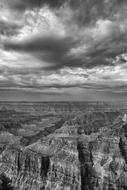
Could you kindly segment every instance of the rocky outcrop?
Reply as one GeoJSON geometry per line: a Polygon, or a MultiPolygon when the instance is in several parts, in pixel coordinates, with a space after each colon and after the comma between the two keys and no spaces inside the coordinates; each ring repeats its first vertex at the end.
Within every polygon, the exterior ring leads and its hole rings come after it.
{"type": "Polygon", "coordinates": [[[124,136],[120,138],[119,146],[120,148],[121,153],[127,164],[127,141],[126,136],[125,138],[124,136]]]}
{"type": "Polygon", "coordinates": [[[63,126],[62,128],[57,130],[53,136],[52,134],[45,139],[43,139],[30,146],[23,148],[15,146],[9,146],[2,152],[0,161],[1,165],[1,172],[12,181],[11,184],[14,190],[42,190],[48,190],[50,189],[54,190],[58,189],[61,190],[65,189],[72,190],[81,190],[81,185],[80,166],[78,158],[77,143],[74,137],[70,138],[70,133],[75,134],[76,131],[74,127],[73,128],[68,126],[63,126]],[[62,130],[62,136],[60,135],[62,130]]]}
{"type": "Polygon", "coordinates": [[[127,189],[127,167],[126,160],[125,147],[123,142],[120,138],[113,135],[109,135],[109,130],[103,134],[104,135],[98,138],[97,134],[94,135],[94,139],[91,135],[91,138],[87,139],[87,142],[83,139],[79,141],[78,147],[79,153],[79,157],[81,169],[81,189],[84,190],[123,190],[127,189]],[[123,149],[121,150],[121,145],[123,149]]]}
{"type": "MultiPolygon", "coordinates": [[[[0,174],[10,180],[9,182],[14,190],[127,190],[127,144],[126,131],[121,124],[121,116],[119,112],[110,112],[98,112],[90,112],[78,114],[75,119],[65,122],[63,120],[59,120],[60,122],[46,128],[39,133],[29,137],[18,140],[6,145],[6,147],[2,147],[0,157],[0,174]],[[26,139],[30,142],[26,144],[21,143],[22,139],[26,139]]],[[[2,184],[2,180],[5,178],[2,178],[1,183],[2,184]]]]}
{"type": "Polygon", "coordinates": [[[12,186],[13,186],[15,190],[24,189],[34,189],[35,182],[38,189],[40,189],[40,184],[43,185],[47,176],[48,170],[49,168],[50,160],[48,156],[43,156],[33,152],[29,151],[22,151],[18,149],[9,148],[4,151],[1,156],[1,172],[5,174],[12,182],[12,186]]]}
{"type": "Polygon", "coordinates": [[[79,142],[77,146],[77,147],[79,154],[80,167],[81,175],[81,190],[90,189],[92,190],[93,189],[92,178],[95,177],[94,172],[93,165],[93,161],[92,154],[89,148],[89,144],[87,143],[85,143],[79,142]]]}

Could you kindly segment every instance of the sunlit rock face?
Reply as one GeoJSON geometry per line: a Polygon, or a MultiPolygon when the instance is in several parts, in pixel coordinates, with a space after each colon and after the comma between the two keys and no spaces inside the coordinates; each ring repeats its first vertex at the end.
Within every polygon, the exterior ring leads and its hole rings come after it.
{"type": "MultiPolygon", "coordinates": [[[[2,137],[0,149],[0,190],[127,190],[127,134],[126,136],[127,127],[122,125],[122,115],[120,111],[89,111],[87,112],[78,112],[76,116],[63,121],[50,118],[52,126],[44,127],[44,130],[41,130],[39,122],[39,128],[40,132],[34,135],[26,137],[12,134],[11,131],[7,131],[3,123],[4,132],[0,132],[2,137]],[[29,143],[25,144],[21,143],[23,138],[30,139],[29,143]],[[54,124],[53,122],[57,123],[60,121],[59,125],[54,124]],[[32,140],[36,136],[36,140],[32,140]]],[[[23,130],[24,124],[21,129],[23,130]]]]}

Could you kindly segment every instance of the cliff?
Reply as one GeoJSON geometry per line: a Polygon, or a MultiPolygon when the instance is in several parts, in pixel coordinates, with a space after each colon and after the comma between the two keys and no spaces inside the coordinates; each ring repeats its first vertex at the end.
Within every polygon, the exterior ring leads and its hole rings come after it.
{"type": "Polygon", "coordinates": [[[122,126],[121,117],[122,119],[122,114],[117,112],[90,112],[84,114],[78,115],[73,119],[64,123],[51,132],[44,135],[40,135],[39,139],[30,143],[26,146],[14,143],[5,147],[1,148],[0,163],[0,176],[1,184],[8,180],[6,189],[21,190],[127,190],[127,147],[126,126],[122,126]]]}
{"type": "MultiPolygon", "coordinates": [[[[77,143],[74,138],[71,139],[65,128],[70,128],[66,126],[60,130],[65,130],[66,134],[65,136],[64,132],[61,138],[61,131],[58,129],[54,134],[49,136],[45,139],[40,140],[37,142],[27,147],[23,147],[11,146],[6,147],[6,150],[3,151],[0,158],[1,168],[1,173],[11,180],[11,185],[14,190],[33,190],[37,189],[38,190],[42,189],[46,190],[53,189],[51,190],[62,189],[66,189],[75,190],[80,189],[81,184],[80,175],[80,164],[78,158],[77,143]]],[[[68,130],[71,132],[72,129],[68,130]]],[[[72,131],[76,131],[75,129],[72,131]]]]}

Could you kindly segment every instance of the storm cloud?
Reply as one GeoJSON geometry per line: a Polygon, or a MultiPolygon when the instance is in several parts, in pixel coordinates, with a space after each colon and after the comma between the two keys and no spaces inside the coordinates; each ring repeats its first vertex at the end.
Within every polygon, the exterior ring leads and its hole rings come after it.
{"type": "MultiPolygon", "coordinates": [[[[57,70],[64,67],[82,67],[91,68],[99,66],[113,65],[116,64],[115,59],[117,55],[121,56],[120,55],[127,52],[127,36],[125,32],[121,32],[118,27],[118,30],[116,35],[111,30],[111,33],[103,39],[103,38],[97,41],[93,40],[89,42],[89,46],[85,52],[81,44],[83,40],[79,38],[79,40],[74,40],[71,36],[67,37],[49,36],[31,37],[33,38],[23,41],[7,41],[3,44],[6,50],[28,53],[35,56],[37,58],[42,62],[46,62],[45,69],[48,70],[57,70]],[[70,53],[72,49],[77,53],[70,53]],[[77,51],[78,53],[78,48],[80,48],[80,51],[78,55],[77,51]]],[[[123,58],[121,58],[121,63],[125,62],[123,58]]]]}
{"type": "Polygon", "coordinates": [[[5,2],[10,8],[14,10],[23,11],[27,9],[30,9],[39,8],[45,5],[47,5],[53,8],[59,7],[66,1],[64,0],[26,0],[28,1],[24,0],[5,0],[5,2]]]}
{"type": "Polygon", "coordinates": [[[95,99],[102,96],[110,98],[112,92],[112,100],[114,95],[119,94],[126,94],[127,86],[126,74],[127,68],[127,0],[4,0],[0,10],[0,43],[0,89],[3,94],[10,86],[10,91],[18,91],[26,93],[31,92],[40,94],[45,92],[51,94],[52,98],[54,94],[64,94],[69,94],[71,98],[80,97],[94,98],[90,93],[94,93],[96,95],[95,99]]]}
{"type": "Polygon", "coordinates": [[[83,61],[79,58],[77,59],[74,57],[69,55],[68,53],[71,48],[76,47],[76,46],[78,42],[73,40],[71,37],[61,38],[62,37],[52,36],[46,36],[44,37],[39,37],[33,38],[27,41],[23,42],[15,43],[17,42],[6,42],[4,45],[5,49],[10,50],[12,50],[20,52],[24,52],[29,53],[35,56],[39,59],[47,62],[47,66],[46,64],[45,69],[53,70],[55,69],[59,69],[65,66],[70,66],[75,67],[83,65],[83,61]]]}

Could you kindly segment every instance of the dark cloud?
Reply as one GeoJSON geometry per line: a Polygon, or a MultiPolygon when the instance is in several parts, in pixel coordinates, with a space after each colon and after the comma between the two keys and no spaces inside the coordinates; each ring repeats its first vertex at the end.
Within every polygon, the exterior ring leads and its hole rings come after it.
{"type": "Polygon", "coordinates": [[[59,7],[67,0],[5,0],[6,4],[12,9],[14,10],[23,11],[27,9],[30,9],[39,8],[45,5],[47,5],[53,8],[59,7]]]}
{"type": "Polygon", "coordinates": [[[120,54],[127,53],[127,37],[126,30],[123,34],[121,31],[117,37],[113,37],[116,35],[114,35],[115,33],[103,40],[103,39],[101,40],[97,43],[93,44],[93,46],[89,48],[87,53],[86,56],[90,59],[86,62],[85,66],[90,68],[101,65],[107,65],[111,66],[118,62],[116,62],[116,56],[119,56],[119,64],[126,63],[126,60],[120,56],[122,55],[120,54]]]}
{"type": "MultiPolygon", "coordinates": [[[[76,49],[78,46],[80,49],[80,44],[83,40],[83,36],[82,38],[79,34],[79,41],[73,40],[75,36],[70,34],[71,37],[67,37],[63,38],[55,36],[39,37],[35,37],[25,41],[19,42],[5,42],[4,45],[6,50],[12,50],[30,54],[35,57],[42,61],[48,63],[45,66],[45,70],[57,70],[66,66],[71,67],[83,67],[91,68],[102,65],[111,65],[115,64],[112,61],[116,56],[126,52],[127,46],[126,44],[127,40],[126,29],[124,32],[120,30],[119,26],[115,23],[116,24],[112,24],[117,20],[114,16],[122,10],[124,11],[120,15],[120,17],[126,12],[124,8],[127,7],[122,5],[127,4],[127,1],[123,0],[79,0],[66,0],[66,4],[66,6],[70,7],[73,11],[73,13],[71,21],[81,26],[85,30],[86,25],[89,25],[89,28],[95,26],[95,22],[99,19],[107,19],[114,20],[114,22],[111,22],[109,27],[110,31],[108,36],[99,40],[99,41],[95,39],[89,40],[90,36],[87,40],[90,46],[87,52],[83,52],[78,55],[71,54],[69,53],[72,48],[76,49]]],[[[61,6],[65,1],[57,0],[5,0],[11,8],[19,10],[24,10],[28,8],[40,7],[45,4],[50,5],[48,6],[57,8],[61,6]]],[[[61,8],[58,14],[61,16],[61,8]]],[[[69,27],[67,23],[65,23],[66,27],[69,27]]],[[[17,29],[13,31],[17,32],[17,29]]],[[[6,29],[5,31],[10,31],[6,29]]],[[[78,28],[82,30],[82,28],[78,28]]],[[[84,44],[86,43],[84,40],[84,44]]]]}
{"type": "Polygon", "coordinates": [[[79,83],[71,84],[61,84],[63,83],[59,84],[57,84],[53,83],[55,84],[45,85],[38,85],[36,84],[32,85],[28,85],[27,88],[30,89],[41,89],[39,90],[44,89],[49,89],[53,88],[58,89],[64,89],[65,87],[65,89],[78,87],[81,85],[79,83]]]}
{"type": "MultiPolygon", "coordinates": [[[[61,94],[61,92],[50,91],[46,90],[48,91],[41,91],[40,89],[40,91],[36,89],[32,89],[26,88],[28,89],[24,88],[17,88],[13,87],[15,88],[0,88],[0,92],[3,93],[8,93],[6,95],[10,93],[16,94],[16,92],[17,92],[21,93],[20,96],[21,94],[21,98],[22,96],[22,92],[24,95],[24,93],[29,95],[29,97],[31,97],[33,93],[34,94],[38,94],[52,96],[60,96],[61,94]]],[[[68,93],[64,93],[64,95],[68,95],[68,93]]]]}
{"type": "MultiPolygon", "coordinates": [[[[81,27],[85,25],[91,25],[91,26],[96,23],[97,20],[102,19],[106,19],[115,20],[118,13],[122,14],[119,19],[121,19],[126,18],[127,14],[127,8],[126,10],[127,5],[127,1],[125,0],[66,0],[66,6],[68,6],[73,12],[73,21],[75,22],[81,27]]],[[[65,9],[65,6],[63,6],[63,9],[65,9]]],[[[63,3],[64,5],[64,0],[63,3]]],[[[61,15],[61,12],[60,13],[61,15]]]]}
{"type": "Polygon", "coordinates": [[[66,3],[67,6],[74,10],[74,14],[75,22],[77,19],[77,22],[86,24],[97,19],[98,18],[105,18],[111,16],[113,16],[120,8],[120,6],[127,4],[126,0],[5,0],[5,2],[11,9],[22,11],[26,9],[32,9],[37,7],[39,8],[42,6],[47,5],[51,7],[52,8],[58,8],[62,6],[66,3]]]}
{"type": "Polygon", "coordinates": [[[96,57],[102,55],[106,57],[113,57],[113,58],[118,55],[124,53],[126,53],[127,49],[127,43],[126,45],[127,37],[126,30],[125,33],[121,32],[119,33],[117,37],[116,36],[115,38],[113,33],[110,37],[105,38],[107,39],[102,40],[95,44],[92,45],[94,46],[89,49],[89,53],[87,55],[91,57],[96,57]]]}
{"type": "Polygon", "coordinates": [[[2,9],[0,15],[4,18],[0,22],[0,35],[3,35],[1,49],[1,68],[0,72],[1,76],[0,81],[0,98],[3,98],[12,96],[13,100],[17,95],[21,100],[25,93],[24,99],[30,99],[30,97],[37,99],[41,99],[42,95],[51,97],[56,96],[56,101],[59,96],[63,100],[63,95],[67,92],[73,96],[73,93],[78,95],[77,99],[84,98],[88,91],[88,98],[93,97],[99,99],[98,94],[105,94],[105,97],[112,93],[120,93],[127,92],[126,77],[126,70],[125,66],[127,62],[126,57],[121,54],[127,53],[127,25],[127,0],[3,0],[6,4],[2,9]],[[107,72],[107,67],[103,68],[103,66],[112,66],[112,71],[107,72]],[[39,10],[34,10],[35,8],[39,9],[46,5],[46,8],[39,10]],[[43,36],[46,29],[49,36],[43,36]],[[121,80],[117,80],[117,76],[121,76],[121,80]],[[65,67],[69,67],[74,69],[67,68],[60,70],[60,69],[65,67]],[[16,14],[16,21],[12,20],[16,14]],[[115,67],[113,66],[119,63],[119,67],[115,67]],[[60,37],[62,33],[66,37],[60,37]],[[76,67],[80,67],[84,69],[76,69],[76,67]],[[15,23],[23,24],[20,26],[15,23]],[[25,63],[30,65],[26,66],[25,67],[25,63]],[[121,71],[122,75],[117,72],[121,71]],[[10,54],[6,52],[10,50],[10,54]],[[100,67],[101,68],[100,72],[98,72],[100,67]],[[8,8],[4,11],[4,8],[8,8]],[[18,37],[14,38],[15,35],[18,37]]]}
{"type": "Polygon", "coordinates": [[[9,42],[5,44],[5,46],[7,49],[11,49],[19,51],[34,52],[36,52],[43,51],[47,53],[47,52],[51,52],[51,54],[54,50],[54,55],[57,51],[58,56],[64,53],[64,54],[72,47],[74,43],[73,43],[72,39],[68,38],[63,38],[55,36],[46,36],[42,37],[36,37],[26,41],[22,42],[9,42]]]}
{"type": "Polygon", "coordinates": [[[24,11],[26,9],[31,9],[35,7],[39,7],[40,6],[42,1],[40,0],[5,0],[5,3],[12,9],[20,11],[24,11]]]}
{"type": "MultiPolygon", "coordinates": [[[[70,48],[74,48],[78,47],[79,43],[78,41],[74,41],[73,39],[68,37],[64,38],[54,36],[42,37],[37,37],[24,42],[5,42],[4,46],[6,50],[12,50],[25,53],[29,53],[42,61],[47,63],[43,68],[46,70],[57,70],[66,66],[71,67],[83,67],[92,68],[97,66],[106,65],[113,65],[116,56],[127,52],[127,43],[126,45],[127,38],[126,34],[122,35],[123,34],[118,34],[120,35],[117,39],[112,37],[109,39],[102,40],[95,44],[94,45],[94,42],[92,47],[88,49],[87,53],[81,53],[80,56],[70,55],[69,52],[72,49],[70,48]]],[[[122,64],[122,59],[121,62],[122,64]]],[[[123,63],[125,62],[124,60],[123,63]]]]}
{"type": "Polygon", "coordinates": [[[78,42],[73,40],[73,39],[68,37],[64,38],[53,36],[48,36],[50,37],[46,37],[34,38],[30,40],[23,42],[18,43],[16,42],[6,42],[4,45],[5,49],[8,50],[12,50],[16,51],[29,53],[35,56],[39,59],[43,61],[47,62],[47,64],[45,67],[45,69],[50,70],[54,69],[58,69],[65,66],[71,66],[75,67],[83,65],[83,63],[82,59],[78,58],[74,58],[73,56],[68,55],[69,50],[77,45],[78,42]]]}
{"type": "MultiPolygon", "coordinates": [[[[45,85],[40,86],[38,85],[31,85],[26,87],[29,89],[35,89],[33,90],[39,89],[41,90],[46,89],[50,89],[54,88],[59,89],[77,88],[87,89],[91,90],[106,91],[110,90],[111,91],[117,92],[126,91],[127,93],[127,84],[126,84],[122,82],[121,84],[117,84],[116,86],[115,81],[113,86],[113,82],[110,84],[108,84],[104,83],[106,84],[92,83],[92,82],[81,84],[81,82],[79,83],[74,82],[76,83],[74,84],[61,84],[63,83],[59,84],[45,85]]],[[[23,86],[22,88],[24,88],[23,86]]]]}
{"type": "Polygon", "coordinates": [[[125,92],[123,91],[127,92],[127,84],[126,84],[122,82],[120,83],[122,84],[117,84],[117,86],[115,82],[111,82],[110,84],[106,84],[105,82],[105,84],[93,83],[86,83],[82,85],[80,85],[80,88],[93,90],[102,91],[110,91],[119,93],[120,92],[125,92]]]}
{"type": "Polygon", "coordinates": [[[10,36],[17,35],[19,31],[20,28],[21,30],[21,26],[17,24],[14,23],[1,20],[0,21],[0,34],[4,36],[10,36]]]}

